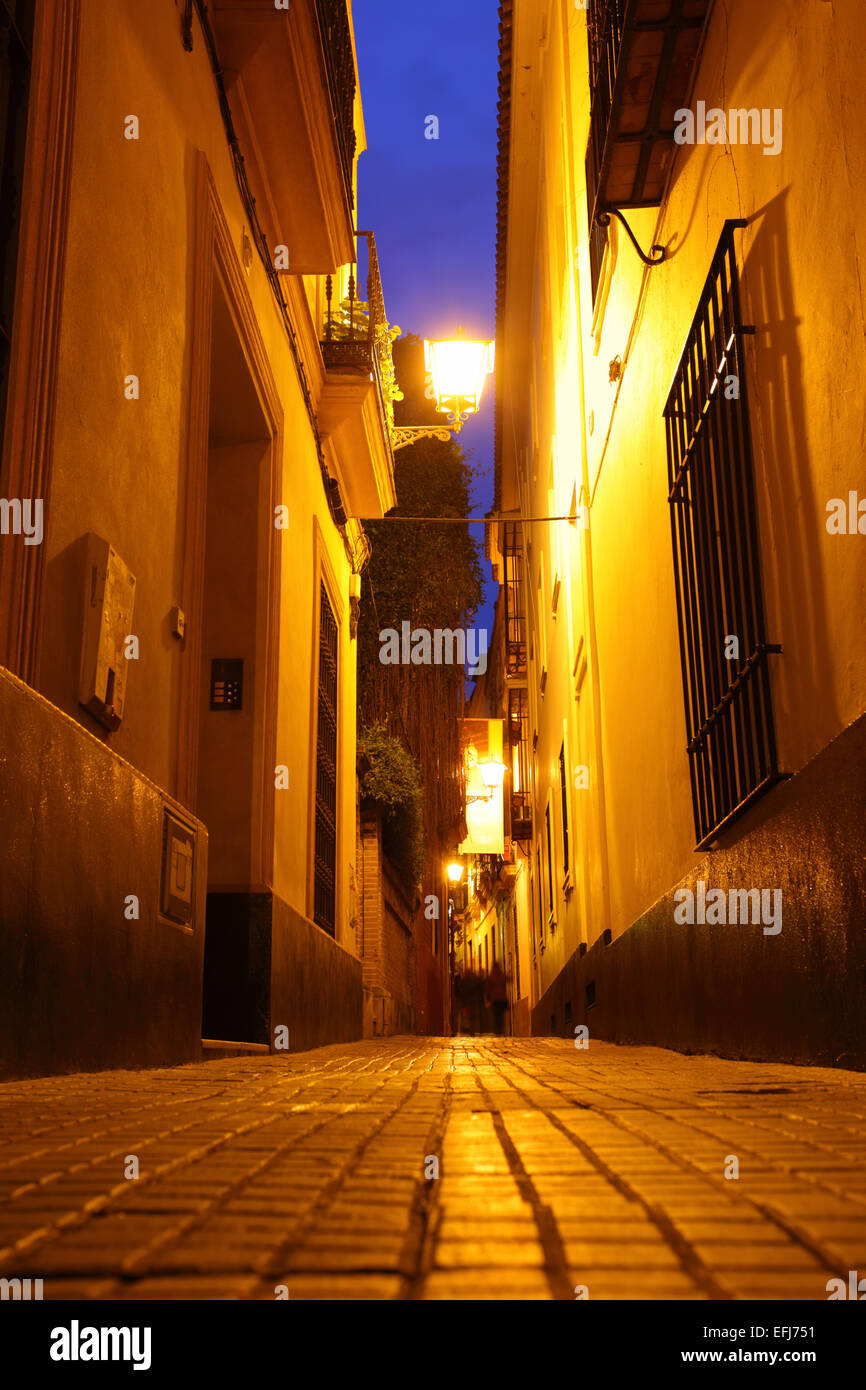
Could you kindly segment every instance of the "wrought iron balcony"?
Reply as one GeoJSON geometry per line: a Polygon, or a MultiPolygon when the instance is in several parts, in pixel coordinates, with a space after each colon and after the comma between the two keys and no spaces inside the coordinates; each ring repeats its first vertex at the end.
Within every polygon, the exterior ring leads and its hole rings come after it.
{"type": "Polygon", "coordinates": [[[291,274],[322,274],[349,261],[354,253],[354,188],[356,75],[351,21],[347,0],[291,0],[290,6],[277,8],[271,0],[196,0],[200,13],[207,13],[214,43],[213,62],[221,74],[238,149],[270,245],[288,246],[291,274]]]}
{"type": "Polygon", "coordinates": [[[522,525],[517,522],[505,522],[504,527],[503,546],[506,641],[506,678],[525,678],[527,670],[526,622],[523,601],[523,546],[522,525]]]}
{"type": "MultiPolygon", "coordinates": [[[[335,277],[328,275],[325,282],[325,307],[321,346],[326,369],[330,371],[372,376],[377,388],[385,437],[390,441],[394,423],[394,400],[398,398],[393,362],[391,328],[387,321],[374,233],[370,231],[359,231],[358,236],[366,247],[366,301],[358,296],[358,261],[350,268],[346,295],[342,297],[335,287],[335,277]]],[[[363,273],[363,257],[359,265],[363,273]]]]}
{"type": "Polygon", "coordinates": [[[531,766],[529,747],[529,692],[524,686],[509,688],[508,693],[508,734],[512,774],[510,804],[511,836],[514,840],[527,841],[532,839],[531,766]]]}
{"type": "Polygon", "coordinates": [[[346,0],[314,0],[320,35],[323,60],[334,120],[337,142],[349,206],[354,209],[353,174],[356,141],[354,122],[354,108],[356,89],[354,54],[346,0]]]}
{"type": "Polygon", "coordinates": [[[325,294],[320,331],[320,344],[325,370],[318,411],[319,428],[324,437],[330,438],[340,463],[341,483],[349,514],[363,518],[378,518],[395,505],[393,444],[395,400],[402,399],[396,384],[391,341],[400,330],[391,328],[387,322],[374,234],[364,230],[356,234],[355,260],[324,279],[325,294]],[[366,299],[361,299],[359,287],[366,272],[366,299]]]}
{"type": "Polygon", "coordinates": [[[685,104],[706,16],[712,0],[590,0],[588,14],[589,58],[591,101],[590,133],[586,161],[590,230],[594,229],[596,213],[615,209],[657,206],[661,200],[667,172],[674,149],[674,113],[685,104]]]}

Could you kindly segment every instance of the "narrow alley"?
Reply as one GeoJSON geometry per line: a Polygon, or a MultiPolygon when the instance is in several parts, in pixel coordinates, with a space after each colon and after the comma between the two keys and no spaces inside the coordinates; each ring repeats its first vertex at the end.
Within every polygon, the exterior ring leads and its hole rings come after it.
{"type": "Polygon", "coordinates": [[[494,1302],[574,1303],[557,1376],[664,1371],[664,1361],[813,1361],[826,1383],[859,1327],[836,1303],[866,1301],[866,193],[865,0],[0,0],[0,1310],[34,1371],[108,1360],[206,1387],[298,1374],[299,1319],[267,1302],[340,1303],[311,1374],[336,1384],[340,1350],[371,1376],[517,1377],[512,1350],[532,1313],[488,1330],[494,1302]],[[379,1342],[366,1331],[376,1304],[439,1303],[433,1346],[386,1313],[379,1342]],[[481,1300],[468,1345],[444,1304],[481,1300]],[[342,1332],[359,1300],[362,1335],[342,1332]]]}
{"type": "Polygon", "coordinates": [[[391,1039],[325,1048],[293,1057],[233,1057],[171,1069],[45,1078],[0,1086],[0,1262],[6,1275],[43,1279],[45,1300],[435,1299],[828,1300],[829,1281],[866,1265],[866,1075],[837,1070],[733,1061],[594,1042],[584,1051],[557,1039],[391,1039]]]}

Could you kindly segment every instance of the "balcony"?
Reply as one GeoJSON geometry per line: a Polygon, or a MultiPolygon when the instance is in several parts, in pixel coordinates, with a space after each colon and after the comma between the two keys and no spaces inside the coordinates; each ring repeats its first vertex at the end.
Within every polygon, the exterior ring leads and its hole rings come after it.
{"type": "Polygon", "coordinates": [[[532,839],[531,763],[529,749],[529,696],[526,687],[513,687],[508,690],[508,733],[511,767],[510,826],[511,839],[526,843],[532,839]]]}
{"type": "Polygon", "coordinates": [[[320,345],[325,367],[325,380],[319,403],[319,427],[323,436],[332,440],[341,470],[344,496],[351,516],[375,519],[396,504],[393,475],[392,433],[394,424],[394,401],[399,398],[391,350],[392,331],[387,321],[374,233],[358,232],[360,258],[326,278],[320,345]],[[359,275],[366,267],[366,300],[359,298],[359,275]]]}
{"type": "Polygon", "coordinates": [[[506,664],[505,672],[507,681],[515,678],[525,680],[527,672],[526,622],[523,601],[523,524],[516,522],[505,522],[502,549],[504,565],[505,624],[506,632],[505,648],[506,664]]]}
{"type": "Polygon", "coordinates": [[[354,254],[355,70],[353,36],[346,0],[293,0],[288,11],[276,9],[272,0],[212,0],[210,18],[241,151],[262,222],[271,243],[287,245],[291,272],[298,274],[326,273],[351,260],[354,254]]]}
{"type": "Polygon", "coordinates": [[[588,20],[591,102],[590,131],[586,161],[590,229],[594,227],[596,213],[613,209],[659,206],[674,150],[674,113],[686,104],[705,20],[712,0],[590,0],[588,20]]]}

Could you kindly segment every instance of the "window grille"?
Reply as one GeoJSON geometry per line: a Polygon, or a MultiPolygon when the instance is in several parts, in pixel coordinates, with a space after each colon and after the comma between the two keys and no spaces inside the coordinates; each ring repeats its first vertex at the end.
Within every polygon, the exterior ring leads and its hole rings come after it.
{"type": "Polygon", "coordinates": [[[541,865],[541,844],[539,839],[536,849],[536,878],[538,890],[538,941],[539,947],[543,952],[545,943],[543,883],[541,865]]]}
{"type": "Polygon", "coordinates": [[[508,726],[512,765],[511,798],[511,837],[521,842],[532,838],[532,822],[529,743],[529,696],[526,687],[513,687],[508,689],[508,726]]]}
{"type": "Polygon", "coordinates": [[[592,303],[596,300],[604,254],[608,238],[607,229],[595,222],[596,205],[605,145],[611,116],[614,88],[626,17],[627,0],[589,0],[587,20],[587,33],[589,49],[589,75],[591,114],[590,134],[586,160],[586,173],[592,303]]]}
{"type": "Polygon", "coordinates": [[[545,823],[547,855],[548,891],[548,902],[549,910],[548,923],[552,931],[555,924],[554,919],[555,902],[554,891],[553,855],[552,833],[550,800],[548,800],[545,813],[545,823]]]}
{"type": "Polygon", "coordinates": [[[338,647],[338,629],[324,584],[321,584],[320,617],[316,767],[314,888],[314,922],[331,935],[335,935],[336,915],[337,737],[338,647]]]}
{"type": "Polygon", "coordinates": [[[527,663],[526,626],[522,579],[523,545],[521,524],[516,522],[506,522],[504,528],[504,579],[506,638],[506,675],[510,677],[525,676],[527,663]]]}
{"type": "Polygon", "coordinates": [[[563,861],[562,866],[563,878],[567,877],[570,869],[568,803],[568,784],[565,751],[565,744],[562,743],[559,754],[559,764],[562,834],[563,861]]]}
{"type": "Polygon", "coordinates": [[[35,0],[0,0],[0,440],[1,444],[6,407],[12,336],[12,328],[31,71],[31,58],[35,0]]]}
{"type": "Polygon", "coordinates": [[[743,336],[756,331],[742,323],[733,231],[745,221],[726,221],[665,407],[670,512],[689,758],[697,847],[703,848],[754,799],[779,780],[768,657],[782,649],[766,639],[760,568],[759,542],[743,336]]]}

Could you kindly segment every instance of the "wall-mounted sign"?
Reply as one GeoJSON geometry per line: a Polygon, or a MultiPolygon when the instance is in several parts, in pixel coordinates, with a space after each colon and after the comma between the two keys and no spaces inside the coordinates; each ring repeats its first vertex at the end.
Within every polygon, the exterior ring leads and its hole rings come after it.
{"type": "Polygon", "coordinates": [[[464,719],[459,721],[467,799],[466,816],[468,836],[459,847],[459,855],[502,854],[504,849],[503,789],[502,782],[503,748],[503,721],[499,719],[464,719]]]}
{"type": "Polygon", "coordinates": [[[193,892],[196,838],[195,831],[178,818],[168,807],[164,807],[160,909],[163,915],[176,925],[183,927],[189,931],[193,931],[193,892]]]}

